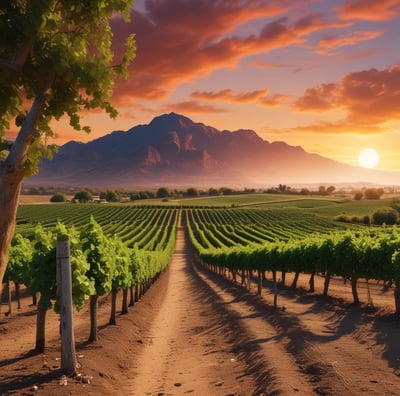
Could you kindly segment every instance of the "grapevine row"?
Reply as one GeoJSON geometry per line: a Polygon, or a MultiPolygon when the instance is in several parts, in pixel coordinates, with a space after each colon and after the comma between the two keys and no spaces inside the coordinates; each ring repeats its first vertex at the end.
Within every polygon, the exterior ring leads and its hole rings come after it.
{"type": "MultiPolygon", "coordinates": [[[[379,280],[395,284],[395,312],[400,315],[400,233],[397,228],[375,227],[363,229],[359,227],[352,230],[334,230],[333,227],[324,229],[323,220],[316,229],[323,232],[303,232],[304,225],[300,216],[296,217],[293,211],[287,232],[279,221],[279,216],[285,217],[278,213],[278,220],[274,221],[270,212],[246,210],[240,213],[240,221],[228,228],[228,217],[223,209],[219,214],[219,224],[226,223],[216,231],[216,225],[211,222],[216,221],[216,217],[212,218],[206,213],[188,213],[188,232],[194,247],[202,261],[223,273],[227,270],[235,280],[237,272],[251,274],[255,271],[261,276],[267,271],[271,271],[275,277],[277,271],[294,273],[296,281],[300,273],[309,275],[311,285],[315,274],[322,274],[325,278],[324,295],[328,293],[329,281],[332,276],[339,276],[351,281],[354,302],[359,303],[357,283],[360,278],[379,280]],[[236,239],[236,245],[229,242],[240,233],[241,237],[248,240],[247,245],[236,239]],[[264,243],[256,243],[252,233],[256,229],[258,242],[264,232],[264,243]],[[256,221],[251,228],[246,228],[249,220],[256,221]],[[262,223],[268,218],[268,225],[262,223]],[[201,218],[205,223],[197,223],[201,218]],[[210,231],[214,238],[210,238],[210,231]]],[[[234,211],[230,211],[229,216],[230,221],[235,220],[234,211]]]]}

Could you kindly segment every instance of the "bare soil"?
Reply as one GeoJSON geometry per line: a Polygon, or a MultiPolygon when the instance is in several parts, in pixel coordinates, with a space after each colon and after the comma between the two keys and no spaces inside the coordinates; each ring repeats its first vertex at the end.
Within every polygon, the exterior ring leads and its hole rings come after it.
{"type": "MultiPolygon", "coordinates": [[[[384,291],[381,284],[371,283],[369,305],[366,284],[360,284],[360,299],[365,303],[358,307],[351,303],[351,287],[340,279],[332,279],[328,297],[321,297],[323,280],[316,277],[316,293],[307,293],[308,277],[302,274],[296,291],[287,286],[278,288],[278,308],[273,307],[272,283],[267,276],[261,297],[256,296],[256,283],[249,291],[200,267],[192,254],[184,229],[179,228],[176,249],[171,264],[142,298],[126,315],[117,315],[117,325],[109,327],[110,297],[102,299],[99,311],[100,339],[94,343],[87,343],[89,332],[88,307],[74,314],[75,338],[81,378],[63,378],[60,368],[59,320],[53,312],[47,312],[46,354],[34,354],[36,313],[29,296],[23,297],[22,308],[18,310],[14,301],[11,315],[4,315],[9,308],[3,303],[0,315],[0,395],[176,395],[376,395],[400,395],[400,320],[393,315],[394,307],[393,290],[384,291]]],[[[285,284],[290,285],[291,278],[288,274],[285,284]]]]}

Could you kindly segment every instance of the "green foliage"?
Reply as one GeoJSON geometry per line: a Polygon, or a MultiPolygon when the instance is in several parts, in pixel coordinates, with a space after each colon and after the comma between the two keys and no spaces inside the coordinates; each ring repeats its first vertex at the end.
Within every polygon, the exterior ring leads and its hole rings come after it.
{"type": "Polygon", "coordinates": [[[121,198],[120,194],[116,191],[111,190],[107,190],[106,192],[100,194],[100,198],[103,199],[104,199],[108,202],[118,202],[122,199],[121,198]]]}
{"type": "Polygon", "coordinates": [[[81,231],[82,248],[86,256],[89,266],[87,273],[88,278],[94,283],[95,293],[94,295],[101,296],[112,290],[112,281],[114,276],[115,270],[114,252],[113,252],[110,241],[104,234],[100,225],[91,216],[89,224],[81,231]]]}
{"type": "Polygon", "coordinates": [[[193,188],[188,188],[186,191],[185,195],[191,197],[196,197],[200,195],[199,191],[198,190],[198,189],[191,187],[193,188]]]}
{"type": "Polygon", "coordinates": [[[66,200],[66,198],[64,194],[60,193],[57,193],[55,194],[50,198],[50,202],[56,203],[61,202],[65,202],[66,200]]]}
{"type": "Polygon", "coordinates": [[[89,202],[93,200],[93,196],[92,193],[88,190],[81,190],[75,194],[74,199],[80,202],[80,203],[84,203],[89,202]]]}
{"type": "Polygon", "coordinates": [[[14,120],[16,126],[21,127],[29,115],[25,110],[27,104],[38,98],[43,99],[35,116],[37,120],[33,127],[38,133],[31,131],[35,136],[23,165],[26,177],[37,172],[39,158],[49,157],[56,146],[49,145],[47,138],[54,136],[51,120],[58,120],[64,115],[68,117],[71,126],[76,130],[90,131],[90,126],[81,125],[80,111],[101,108],[113,118],[118,114],[109,101],[113,91],[114,80],[119,75],[127,77],[127,69],[135,55],[135,44],[133,34],[127,37],[125,43],[126,52],[117,60],[112,50],[113,36],[110,24],[111,19],[123,16],[127,22],[133,0],[88,1],[84,2],[74,0],[58,1],[24,1],[2,0],[0,7],[0,92],[0,143],[4,142],[4,134],[10,127],[10,120],[14,120]]]}
{"type": "Polygon", "coordinates": [[[114,256],[115,262],[114,275],[112,281],[112,289],[117,290],[126,288],[133,284],[133,276],[134,272],[131,271],[130,262],[130,250],[122,242],[118,237],[114,236],[112,240],[112,244],[114,249],[114,256]]]}
{"type": "MultiPolygon", "coordinates": [[[[80,234],[73,226],[69,229],[63,224],[59,222],[56,227],[57,239],[59,241],[64,240],[68,240],[70,245],[70,258],[71,266],[72,288],[72,300],[75,307],[78,311],[82,309],[84,303],[90,295],[93,295],[95,291],[94,286],[94,282],[88,278],[87,273],[90,267],[85,255],[81,249],[80,234]]],[[[58,305],[56,305],[56,310],[58,311],[58,305]]]]}
{"type": "Polygon", "coordinates": [[[361,200],[362,199],[364,194],[363,193],[362,191],[358,191],[354,193],[354,195],[353,199],[357,201],[361,200]]]}
{"type": "Polygon", "coordinates": [[[56,259],[55,236],[49,231],[45,231],[42,225],[38,224],[35,230],[33,244],[34,253],[33,253],[31,265],[31,280],[28,286],[31,293],[40,292],[41,297],[39,303],[42,309],[46,310],[52,308],[52,303],[56,298],[56,259]]]}
{"type": "Polygon", "coordinates": [[[156,194],[158,198],[166,198],[170,196],[171,195],[171,191],[167,188],[166,187],[162,187],[158,189],[156,194]]]}
{"type": "Polygon", "coordinates": [[[29,239],[22,236],[20,233],[16,233],[13,238],[10,251],[9,256],[8,264],[4,279],[6,282],[10,280],[20,284],[30,284],[30,266],[33,254],[33,247],[29,239]]]}
{"type": "Polygon", "coordinates": [[[369,188],[364,191],[365,198],[368,200],[375,200],[380,199],[384,192],[383,189],[379,188],[369,188]]]}
{"type": "Polygon", "coordinates": [[[372,217],[372,223],[375,225],[381,225],[385,224],[388,225],[392,225],[397,224],[399,215],[397,211],[394,209],[390,207],[383,207],[373,212],[372,217]]]}

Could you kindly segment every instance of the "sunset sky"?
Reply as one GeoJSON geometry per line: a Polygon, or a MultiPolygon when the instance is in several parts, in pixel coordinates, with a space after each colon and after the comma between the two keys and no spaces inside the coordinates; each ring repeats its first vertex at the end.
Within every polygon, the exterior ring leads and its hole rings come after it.
{"type": "Polygon", "coordinates": [[[70,131],[62,123],[55,128],[60,137],[56,142],[61,144],[70,139],[88,141],[115,130],[126,130],[136,125],[149,123],[155,116],[172,111],[222,130],[253,129],[267,141],[282,141],[342,162],[358,165],[358,153],[365,147],[373,147],[380,153],[380,161],[376,169],[400,171],[399,137],[400,133],[400,1],[392,0],[325,1],[311,0],[136,0],[132,13],[131,22],[127,24],[115,17],[113,24],[116,40],[123,39],[130,31],[136,34],[137,56],[131,67],[130,79],[117,83],[113,103],[121,114],[116,121],[97,113],[85,118],[94,131],[89,135],[70,131]]]}

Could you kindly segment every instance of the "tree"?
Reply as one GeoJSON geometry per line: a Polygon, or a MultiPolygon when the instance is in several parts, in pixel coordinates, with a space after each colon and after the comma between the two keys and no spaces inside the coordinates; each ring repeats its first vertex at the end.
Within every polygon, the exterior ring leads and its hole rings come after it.
{"type": "Polygon", "coordinates": [[[60,193],[56,193],[50,198],[50,202],[55,203],[61,202],[65,202],[66,200],[66,198],[64,194],[60,193]]]}
{"type": "Polygon", "coordinates": [[[377,209],[373,212],[372,217],[372,223],[375,225],[382,225],[384,224],[389,225],[393,225],[397,223],[398,221],[398,212],[394,209],[390,207],[385,207],[377,209]]]}
{"type": "Polygon", "coordinates": [[[92,193],[88,190],[81,190],[75,194],[74,199],[80,202],[81,203],[86,203],[93,200],[93,198],[92,193]]]}
{"type": "Polygon", "coordinates": [[[169,189],[165,187],[162,187],[157,190],[157,194],[156,194],[158,198],[166,198],[170,196],[170,191],[169,189]]]}
{"type": "Polygon", "coordinates": [[[382,196],[384,192],[383,189],[379,188],[369,188],[364,191],[365,198],[368,200],[378,200],[382,196]]]}
{"type": "Polygon", "coordinates": [[[214,188],[210,188],[208,194],[211,196],[217,196],[219,195],[219,191],[218,190],[214,188]]]}
{"type": "Polygon", "coordinates": [[[326,189],[326,191],[328,194],[332,194],[335,190],[336,189],[335,186],[332,185],[330,186],[326,189]]]}
{"type": "Polygon", "coordinates": [[[135,54],[135,46],[133,34],[126,39],[126,49],[121,59],[116,59],[112,50],[112,33],[109,20],[118,12],[127,22],[133,0],[115,0],[91,2],[79,2],[75,0],[24,1],[2,0],[0,7],[0,190],[0,283],[1,285],[7,264],[10,244],[14,231],[17,206],[23,179],[37,173],[41,158],[51,158],[56,148],[48,142],[54,136],[51,121],[58,120],[65,115],[69,118],[71,126],[76,130],[90,131],[90,127],[81,125],[80,114],[82,110],[102,109],[112,117],[118,116],[116,110],[109,102],[113,89],[113,83],[118,74],[127,77],[127,69],[135,54]],[[11,120],[19,130],[14,142],[7,141],[5,135],[10,129],[11,120]]]}
{"type": "Polygon", "coordinates": [[[357,200],[361,200],[363,196],[363,192],[359,191],[358,191],[354,193],[354,198],[352,199],[357,200]]]}
{"type": "MultiPolygon", "coordinates": [[[[104,199],[108,202],[118,202],[121,200],[121,196],[120,195],[117,191],[109,190],[107,191],[106,191],[104,195],[104,199]]],[[[100,198],[103,198],[102,194],[101,193],[100,198]]]]}
{"type": "Polygon", "coordinates": [[[185,195],[189,196],[190,197],[196,197],[200,195],[198,190],[197,189],[192,187],[193,188],[188,188],[185,195]]]}

